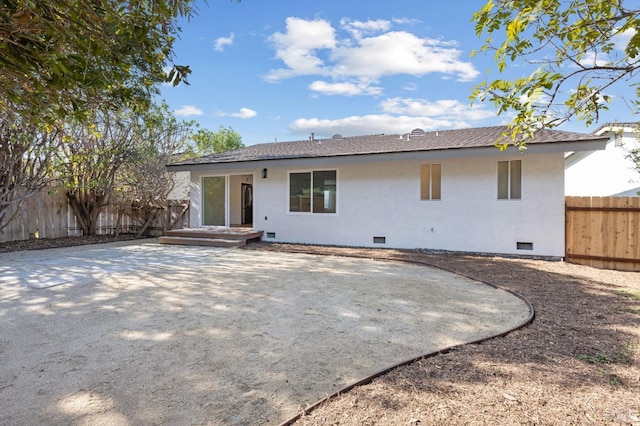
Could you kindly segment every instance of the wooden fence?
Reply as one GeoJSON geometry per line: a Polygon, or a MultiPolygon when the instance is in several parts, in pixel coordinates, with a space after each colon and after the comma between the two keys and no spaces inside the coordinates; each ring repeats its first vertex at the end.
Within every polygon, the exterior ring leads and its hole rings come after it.
{"type": "MultiPolygon", "coordinates": [[[[27,199],[17,210],[16,214],[6,227],[0,233],[0,243],[10,241],[24,240],[36,238],[56,238],[82,235],[82,231],[77,225],[77,219],[69,207],[65,194],[55,191],[44,190],[27,199]]],[[[188,217],[189,201],[184,199],[179,201],[170,201],[168,208],[164,211],[158,212],[154,220],[148,224],[135,219],[138,215],[132,210],[123,214],[119,228],[121,233],[137,233],[146,225],[147,234],[155,236],[163,235],[167,229],[185,228],[189,226],[188,217]]],[[[116,230],[117,212],[115,206],[107,206],[99,216],[97,234],[114,234],[116,230]]]]}
{"type": "Polygon", "coordinates": [[[565,197],[566,215],[566,261],[599,268],[634,271],[640,271],[640,197],[565,197]]]}

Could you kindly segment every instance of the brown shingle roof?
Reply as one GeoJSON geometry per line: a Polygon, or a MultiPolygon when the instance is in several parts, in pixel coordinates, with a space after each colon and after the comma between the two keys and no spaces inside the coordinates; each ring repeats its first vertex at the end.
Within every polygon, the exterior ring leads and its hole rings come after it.
{"type": "MultiPolygon", "coordinates": [[[[172,164],[170,166],[202,164],[228,163],[283,159],[331,157],[440,150],[488,147],[492,147],[506,129],[506,125],[490,127],[435,131],[427,132],[423,135],[414,135],[409,137],[405,135],[373,135],[336,138],[267,143],[250,146],[243,148],[172,164]]],[[[602,139],[601,136],[590,135],[581,133],[544,129],[538,131],[533,139],[527,141],[528,145],[549,143],[582,141],[602,139]]]]}

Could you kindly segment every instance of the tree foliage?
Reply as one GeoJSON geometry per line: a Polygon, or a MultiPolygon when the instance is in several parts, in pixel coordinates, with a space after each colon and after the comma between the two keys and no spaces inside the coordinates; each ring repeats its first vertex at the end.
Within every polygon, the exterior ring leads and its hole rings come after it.
{"type": "Polygon", "coordinates": [[[195,126],[193,122],[178,121],[168,108],[165,102],[159,104],[155,104],[147,111],[137,117],[134,124],[135,142],[132,153],[117,173],[115,190],[111,201],[119,206],[119,219],[125,213],[131,215],[140,222],[143,233],[159,212],[168,207],[168,196],[175,185],[173,175],[166,170],[166,165],[179,157],[189,150],[190,138],[195,126]]]}
{"type": "Polygon", "coordinates": [[[47,128],[40,128],[31,123],[23,121],[19,115],[0,111],[0,233],[18,211],[22,202],[44,188],[51,181],[50,167],[53,153],[62,142],[59,129],[51,126],[47,128]]]}
{"type": "Polygon", "coordinates": [[[173,44],[180,30],[177,23],[179,17],[191,17],[193,0],[99,0],[85,1],[63,0],[6,0],[0,4],[0,110],[7,110],[16,105],[23,111],[43,119],[52,120],[72,114],[83,115],[87,101],[98,96],[117,104],[144,109],[150,102],[156,83],[169,80],[177,84],[185,79],[190,71],[188,67],[174,64],[173,44]],[[169,65],[173,67],[168,77],[165,67],[169,65]]]}
{"type": "Polygon", "coordinates": [[[133,124],[122,112],[115,112],[95,105],[92,109],[92,115],[88,121],[74,122],[66,126],[65,133],[68,140],[57,152],[55,169],[61,186],[67,196],[71,208],[84,235],[94,235],[101,210],[107,203],[115,184],[117,172],[134,151],[133,124]]]}
{"type": "MultiPolygon", "coordinates": [[[[629,150],[626,158],[627,158],[633,162],[635,167],[635,169],[640,175],[640,148],[634,148],[629,150]]],[[[640,192],[637,194],[640,195],[640,192]]]]}
{"type": "Polygon", "coordinates": [[[206,129],[199,129],[192,137],[194,144],[195,155],[203,156],[241,148],[244,147],[241,136],[230,127],[226,128],[222,125],[218,127],[218,131],[213,131],[206,129]]]}
{"type": "Polygon", "coordinates": [[[640,64],[640,12],[637,3],[620,0],[574,0],[570,1],[552,0],[489,0],[473,17],[477,35],[486,37],[480,52],[492,51],[500,73],[512,66],[526,64],[536,66],[533,72],[514,79],[505,78],[484,82],[474,88],[471,99],[492,102],[500,113],[515,112],[511,125],[511,131],[502,142],[504,148],[509,141],[523,147],[522,138],[530,137],[539,128],[557,126],[574,117],[588,125],[598,121],[600,113],[607,109],[612,98],[607,91],[617,85],[626,85],[634,90],[632,98],[626,100],[632,112],[640,112],[640,86],[636,78],[640,64]]]}

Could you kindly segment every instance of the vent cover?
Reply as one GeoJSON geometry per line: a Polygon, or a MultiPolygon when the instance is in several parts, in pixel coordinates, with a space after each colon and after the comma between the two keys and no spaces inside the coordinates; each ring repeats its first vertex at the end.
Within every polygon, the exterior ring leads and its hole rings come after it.
{"type": "Polygon", "coordinates": [[[276,238],[276,233],[274,232],[267,232],[266,234],[266,238],[276,238]]]}
{"type": "Polygon", "coordinates": [[[423,129],[419,128],[416,128],[412,130],[410,134],[412,136],[423,136],[425,135],[425,131],[423,129]]]}
{"type": "Polygon", "coordinates": [[[380,237],[373,237],[373,243],[376,244],[385,244],[386,242],[386,237],[382,237],[378,236],[380,237]]]}
{"type": "Polygon", "coordinates": [[[533,250],[533,243],[531,242],[517,242],[517,250],[533,250]]]}

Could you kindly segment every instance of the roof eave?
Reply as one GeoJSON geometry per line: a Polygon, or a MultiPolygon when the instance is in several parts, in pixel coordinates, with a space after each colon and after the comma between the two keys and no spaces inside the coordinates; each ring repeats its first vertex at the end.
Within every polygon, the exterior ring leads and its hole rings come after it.
{"type": "MultiPolygon", "coordinates": [[[[481,146],[477,147],[464,147],[424,150],[353,154],[316,156],[292,156],[277,158],[259,158],[248,160],[202,163],[180,164],[170,164],[166,166],[168,172],[189,171],[201,171],[214,169],[225,170],[244,168],[261,168],[278,163],[284,165],[294,163],[319,163],[323,162],[344,163],[354,160],[358,162],[366,161],[403,160],[416,157],[449,158],[496,155],[511,155],[519,153],[518,149],[512,146],[505,151],[499,151],[495,146],[481,146]]],[[[604,150],[609,139],[605,137],[595,139],[591,138],[577,141],[555,142],[542,142],[529,144],[523,154],[535,154],[556,153],[574,151],[589,151],[604,150]]]]}

